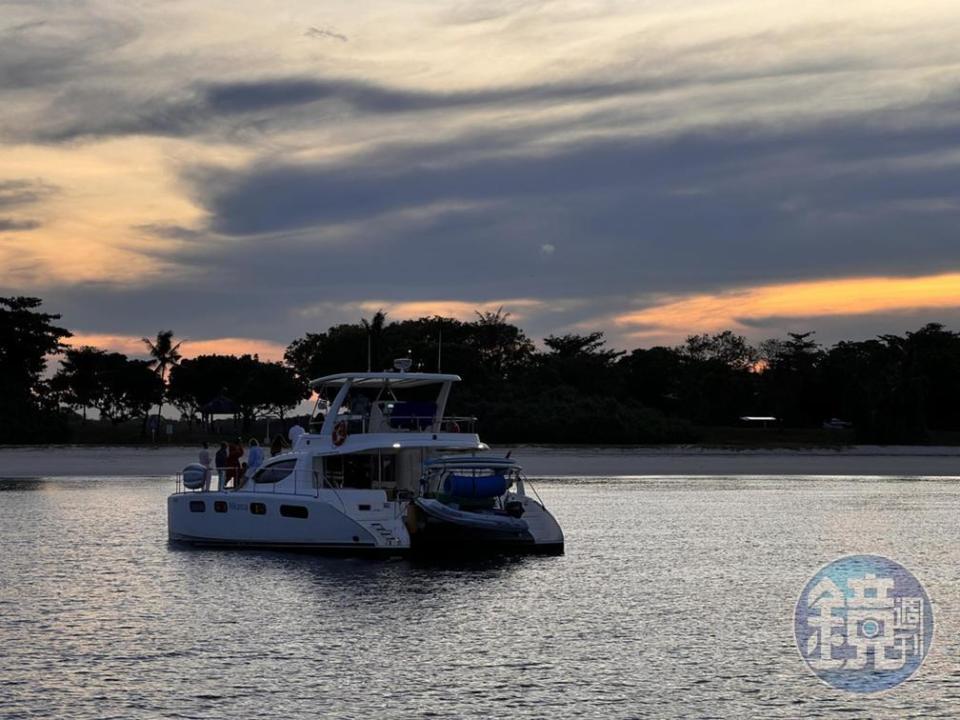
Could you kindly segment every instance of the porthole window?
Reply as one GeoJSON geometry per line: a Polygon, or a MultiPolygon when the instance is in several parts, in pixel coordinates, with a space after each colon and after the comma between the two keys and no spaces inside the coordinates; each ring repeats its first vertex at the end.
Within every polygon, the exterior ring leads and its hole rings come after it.
{"type": "Polygon", "coordinates": [[[214,501],[214,508],[215,512],[220,513],[227,513],[227,503],[224,501],[214,501]]]}
{"type": "Polygon", "coordinates": [[[308,508],[304,506],[294,505],[280,505],[280,514],[284,517],[306,519],[308,516],[308,508]]]}
{"type": "Polygon", "coordinates": [[[250,510],[251,514],[258,515],[266,515],[266,506],[264,503],[254,502],[250,504],[250,510]]]}
{"type": "Polygon", "coordinates": [[[201,513],[205,512],[205,502],[201,500],[194,500],[189,502],[190,512],[201,513]]]}

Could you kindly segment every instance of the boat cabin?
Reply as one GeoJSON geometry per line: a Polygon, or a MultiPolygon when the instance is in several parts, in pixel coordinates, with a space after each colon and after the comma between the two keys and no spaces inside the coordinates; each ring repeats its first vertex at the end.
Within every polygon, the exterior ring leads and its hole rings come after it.
{"type": "Polygon", "coordinates": [[[317,392],[317,399],[310,425],[310,432],[329,437],[338,445],[342,442],[343,434],[422,432],[438,433],[442,432],[469,433],[475,430],[475,417],[446,417],[445,412],[452,384],[461,380],[456,374],[399,372],[344,373],[323,377],[312,381],[309,386],[317,392]]]}
{"type": "Polygon", "coordinates": [[[476,418],[447,416],[445,412],[452,385],[461,379],[456,374],[412,373],[401,370],[393,372],[341,373],[320,378],[309,383],[318,395],[308,431],[297,438],[291,453],[271,458],[242,484],[250,491],[309,493],[322,489],[384,490],[388,498],[411,497],[417,493],[424,463],[441,453],[471,453],[488,449],[475,432],[476,418]]]}

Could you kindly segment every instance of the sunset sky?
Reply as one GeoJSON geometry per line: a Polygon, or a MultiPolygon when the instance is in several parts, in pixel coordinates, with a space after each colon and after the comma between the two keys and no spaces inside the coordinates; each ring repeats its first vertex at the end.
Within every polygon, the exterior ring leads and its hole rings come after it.
{"type": "Polygon", "coordinates": [[[187,353],[250,351],[277,358],[290,339],[384,309],[391,320],[437,313],[464,318],[502,306],[532,336],[602,329],[620,349],[677,342],[690,333],[733,329],[755,340],[814,329],[822,342],[909,330],[934,320],[960,330],[960,3],[917,0],[782,3],[710,0],[407,2],[101,2],[0,2],[0,295],[37,294],[85,342],[139,354],[138,338],[168,327],[191,342],[187,353]]]}

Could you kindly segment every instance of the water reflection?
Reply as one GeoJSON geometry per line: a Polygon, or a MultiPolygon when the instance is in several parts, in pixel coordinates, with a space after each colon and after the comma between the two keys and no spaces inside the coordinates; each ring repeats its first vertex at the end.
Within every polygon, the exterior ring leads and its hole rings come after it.
{"type": "Polygon", "coordinates": [[[264,551],[181,549],[166,542],[165,497],[172,483],[151,481],[0,481],[4,494],[0,539],[6,558],[0,565],[0,716],[289,718],[327,716],[455,717],[636,716],[675,717],[953,717],[960,713],[960,688],[951,639],[960,628],[954,608],[960,601],[959,491],[951,482],[726,477],[538,482],[538,490],[567,531],[566,556],[424,561],[327,557],[264,551]],[[805,669],[792,642],[792,606],[809,575],[832,558],[854,552],[875,552],[893,557],[921,577],[939,613],[933,651],[916,678],[885,697],[849,698],[819,684],[805,669]]]}

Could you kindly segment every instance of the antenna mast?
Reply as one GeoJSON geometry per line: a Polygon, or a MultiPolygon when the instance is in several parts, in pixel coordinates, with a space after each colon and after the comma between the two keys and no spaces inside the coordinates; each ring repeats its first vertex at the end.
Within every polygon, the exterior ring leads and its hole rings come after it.
{"type": "Polygon", "coordinates": [[[440,319],[439,324],[438,342],[437,355],[437,372],[440,373],[441,371],[442,345],[442,319],[440,319]]]}

